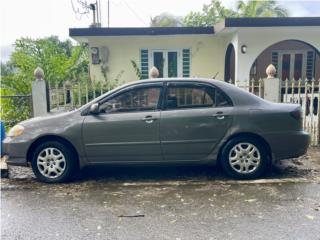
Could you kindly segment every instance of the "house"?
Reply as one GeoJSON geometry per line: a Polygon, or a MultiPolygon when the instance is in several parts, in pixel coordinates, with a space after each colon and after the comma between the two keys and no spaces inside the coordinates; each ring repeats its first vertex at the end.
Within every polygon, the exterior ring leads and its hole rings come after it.
{"type": "Polygon", "coordinates": [[[257,79],[266,77],[265,70],[270,63],[276,66],[278,77],[282,79],[320,79],[320,17],[300,17],[298,18],[228,18],[213,27],[176,27],[154,28],[73,28],[69,29],[69,36],[81,43],[87,43],[91,49],[90,66],[90,74],[93,81],[111,80],[118,79],[121,83],[139,79],[137,71],[141,73],[141,78],[147,78],[149,70],[153,65],[159,69],[160,77],[199,77],[214,78],[234,82],[239,86],[246,85],[251,78],[257,79]]]}

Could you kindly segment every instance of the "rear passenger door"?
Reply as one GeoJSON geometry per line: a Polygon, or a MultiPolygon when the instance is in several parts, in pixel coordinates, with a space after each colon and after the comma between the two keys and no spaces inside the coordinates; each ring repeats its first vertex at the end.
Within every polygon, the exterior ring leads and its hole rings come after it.
{"type": "Polygon", "coordinates": [[[164,103],[164,108],[161,114],[160,131],[161,146],[165,160],[191,161],[196,160],[205,160],[217,144],[225,135],[232,122],[232,113],[233,109],[231,101],[219,90],[210,84],[195,82],[168,82],[166,87],[164,103]]]}

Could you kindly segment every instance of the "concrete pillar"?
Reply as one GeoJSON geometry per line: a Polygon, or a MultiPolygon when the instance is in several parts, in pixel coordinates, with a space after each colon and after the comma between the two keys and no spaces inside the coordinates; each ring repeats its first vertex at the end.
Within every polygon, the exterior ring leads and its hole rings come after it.
{"type": "Polygon", "coordinates": [[[268,77],[265,79],[264,80],[264,99],[270,101],[278,103],[281,102],[281,87],[280,80],[279,78],[275,78],[276,70],[275,66],[271,64],[267,67],[266,72],[266,73],[268,77]]]}
{"type": "Polygon", "coordinates": [[[47,85],[46,81],[42,78],[44,78],[44,74],[43,70],[39,67],[37,67],[34,72],[34,74],[36,78],[36,80],[32,82],[32,95],[33,111],[34,117],[46,115],[50,110],[49,105],[49,94],[47,85]]]}

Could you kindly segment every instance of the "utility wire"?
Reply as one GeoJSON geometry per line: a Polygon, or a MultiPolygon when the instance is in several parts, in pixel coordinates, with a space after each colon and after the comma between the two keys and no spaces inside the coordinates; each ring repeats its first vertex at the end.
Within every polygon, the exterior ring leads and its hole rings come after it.
{"type": "Polygon", "coordinates": [[[128,3],[127,4],[126,0],[122,0],[122,1],[133,14],[146,26],[148,26],[148,25],[139,15],[138,13],[137,15],[137,13],[134,9],[130,7],[128,3]]]}

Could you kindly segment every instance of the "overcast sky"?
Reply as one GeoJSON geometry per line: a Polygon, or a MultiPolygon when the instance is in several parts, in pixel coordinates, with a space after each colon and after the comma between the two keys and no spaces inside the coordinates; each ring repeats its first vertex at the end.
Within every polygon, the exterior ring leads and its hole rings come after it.
{"type": "MultiPolygon", "coordinates": [[[[0,41],[2,56],[5,55],[5,48],[14,43],[15,39],[22,37],[26,37],[39,38],[52,35],[57,35],[62,40],[68,38],[68,29],[71,27],[88,27],[92,20],[92,14],[87,14],[83,15],[75,14],[71,3],[72,1],[75,8],[79,8],[78,0],[2,0],[0,14],[1,22],[1,36],[0,41]]],[[[198,11],[202,9],[203,4],[211,2],[209,0],[110,0],[110,27],[147,27],[150,21],[150,17],[155,16],[163,12],[167,12],[179,16],[183,16],[192,11],[198,11]]],[[[289,10],[291,16],[320,16],[320,0],[310,1],[294,1],[284,0],[286,1],[277,1],[289,10]]],[[[102,25],[106,27],[107,21],[107,0],[100,0],[102,12],[102,25]]],[[[236,1],[232,0],[222,0],[224,5],[230,7],[234,7],[236,1]]],[[[87,0],[88,4],[96,0],[87,0]]]]}

